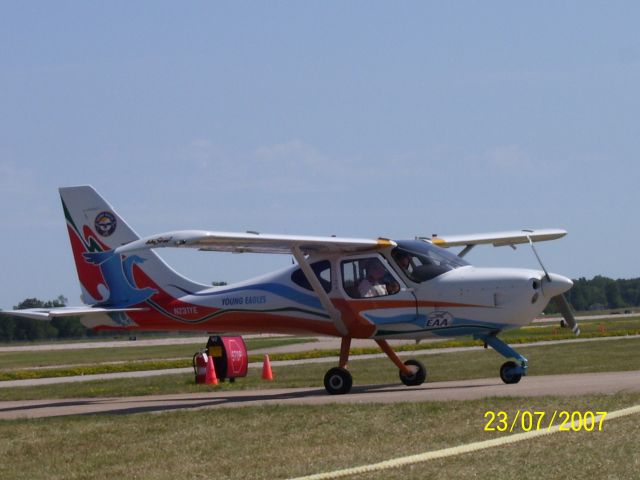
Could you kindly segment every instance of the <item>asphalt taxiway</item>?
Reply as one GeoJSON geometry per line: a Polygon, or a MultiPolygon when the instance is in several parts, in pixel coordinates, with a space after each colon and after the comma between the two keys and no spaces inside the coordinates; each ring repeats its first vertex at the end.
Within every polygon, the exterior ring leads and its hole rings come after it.
{"type": "Polygon", "coordinates": [[[405,387],[397,384],[391,385],[354,386],[350,394],[333,396],[327,394],[324,389],[312,388],[299,388],[184,394],[157,395],[138,397],[82,398],[64,399],[12,401],[0,401],[0,419],[37,418],[76,415],[154,413],[186,409],[219,408],[270,405],[307,405],[361,403],[389,403],[462,400],[496,397],[570,396],[593,394],[614,394],[624,392],[640,392],[640,370],[635,371],[535,376],[528,376],[516,385],[505,385],[499,379],[493,378],[427,383],[418,387],[405,387]]]}

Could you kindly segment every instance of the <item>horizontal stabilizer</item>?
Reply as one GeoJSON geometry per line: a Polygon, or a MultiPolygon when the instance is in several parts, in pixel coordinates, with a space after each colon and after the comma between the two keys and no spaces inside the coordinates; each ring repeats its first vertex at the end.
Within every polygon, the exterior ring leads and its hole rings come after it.
{"type": "Polygon", "coordinates": [[[49,321],[57,317],[71,317],[110,313],[141,311],[147,311],[147,308],[124,308],[78,307],[59,307],[55,308],[38,308],[15,310],[6,310],[0,311],[0,315],[12,316],[28,318],[45,321],[49,321]]]}

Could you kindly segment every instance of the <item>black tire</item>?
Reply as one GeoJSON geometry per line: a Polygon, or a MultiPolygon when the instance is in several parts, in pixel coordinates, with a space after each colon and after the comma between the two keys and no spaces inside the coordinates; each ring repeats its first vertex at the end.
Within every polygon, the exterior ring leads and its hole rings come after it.
{"type": "Polygon", "coordinates": [[[500,377],[505,384],[514,384],[518,383],[521,379],[522,375],[521,373],[514,373],[513,369],[519,367],[516,363],[512,361],[508,361],[503,364],[500,369],[500,377]]]}
{"type": "Polygon", "coordinates": [[[324,379],[324,386],[328,393],[332,395],[345,394],[351,390],[352,384],[352,377],[349,371],[343,368],[335,367],[326,372],[324,379]]]}
{"type": "Polygon", "coordinates": [[[423,363],[419,361],[414,359],[410,359],[403,363],[407,366],[416,367],[414,372],[410,375],[406,375],[400,370],[399,375],[400,379],[404,385],[409,386],[415,386],[420,385],[425,382],[427,374],[427,370],[423,363]]]}

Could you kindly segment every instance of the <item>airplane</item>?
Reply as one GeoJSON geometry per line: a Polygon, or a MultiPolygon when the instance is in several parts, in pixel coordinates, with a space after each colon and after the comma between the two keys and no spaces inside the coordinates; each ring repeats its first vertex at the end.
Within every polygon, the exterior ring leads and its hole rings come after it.
{"type": "Polygon", "coordinates": [[[528,369],[528,360],[499,338],[500,332],[529,324],[554,299],[567,323],[577,335],[580,331],[563,293],[571,288],[572,280],[546,270],[533,243],[561,238],[568,232],[560,229],[529,230],[467,235],[420,237],[404,240],[282,235],[253,232],[237,233],[196,230],[170,231],[141,238],[92,186],[60,187],[59,192],[85,306],[2,311],[8,314],[49,321],[57,316],[78,316],[85,327],[102,330],[200,331],[210,333],[274,333],[335,336],[342,338],[338,365],[328,370],[323,381],[328,394],[346,394],[352,389],[353,380],[348,368],[351,339],[373,339],[399,370],[400,381],[407,386],[421,385],[428,374],[423,363],[413,358],[403,362],[387,341],[391,339],[421,339],[469,336],[482,341],[507,359],[500,369],[500,377],[505,384],[517,384],[528,369]],[[279,271],[235,284],[214,287],[189,280],[172,269],[155,252],[161,248],[193,248],[204,251],[293,255],[296,263],[279,271]],[[463,258],[477,245],[512,246],[529,243],[543,270],[474,267],[463,258]],[[450,247],[464,247],[457,255],[450,247]]]}

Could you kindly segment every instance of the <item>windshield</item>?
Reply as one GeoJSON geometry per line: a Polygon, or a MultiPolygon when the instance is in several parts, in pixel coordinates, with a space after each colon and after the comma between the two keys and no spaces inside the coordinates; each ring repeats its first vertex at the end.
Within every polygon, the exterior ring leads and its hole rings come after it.
{"type": "Polygon", "coordinates": [[[398,267],[412,280],[418,283],[424,282],[450,270],[464,266],[469,265],[466,261],[454,254],[444,249],[423,241],[416,240],[412,241],[397,241],[398,247],[392,250],[391,254],[398,267]]]}

